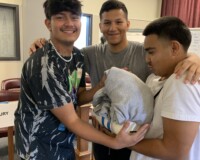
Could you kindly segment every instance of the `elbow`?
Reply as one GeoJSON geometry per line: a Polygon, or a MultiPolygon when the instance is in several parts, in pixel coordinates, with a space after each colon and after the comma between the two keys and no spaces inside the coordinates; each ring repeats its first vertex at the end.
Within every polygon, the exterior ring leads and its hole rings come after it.
{"type": "Polygon", "coordinates": [[[165,160],[181,160],[185,159],[188,155],[189,154],[189,150],[180,151],[174,150],[175,151],[171,151],[171,152],[167,154],[166,158],[163,159],[165,160]]]}
{"type": "Polygon", "coordinates": [[[178,153],[174,156],[174,160],[182,160],[186,158],[188,156],[189,152],[190,151],[183,153],[184,152],[178,153]]]}
{"type": "Polygon", "coordinates": [[[180,155],[176,154],[176,155],[167,156],[167,158],[166,159],[164,158],[163,160],[181,160],[186,159],[184,158],[188,155],[180,155]]]}

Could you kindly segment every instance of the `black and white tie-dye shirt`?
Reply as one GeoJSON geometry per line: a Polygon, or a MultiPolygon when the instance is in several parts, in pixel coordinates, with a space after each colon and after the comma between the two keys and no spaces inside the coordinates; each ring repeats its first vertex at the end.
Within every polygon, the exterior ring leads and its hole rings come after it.
{"type": "Polygon", "coordinates": [[[71,61],[59,56],[54,49],[52,45],[48,41],[42,49],[38,49],[25,63],[23,67],[21,79],[21,92],[18,107],[15,113],[15,127],[16,149],[18,154],[21,158],[33,160],[75,160],[73,142],[74,134],[70,132],[67,128],[63,128],[59,120],[49,111],[51,109],[62,106],[73,101],[75,108],[77,104],[77,91],[79,87],[85,87],[85,83],[84,58],[78,49],[74,48],[72,53],[72,57],[71,61]]]}

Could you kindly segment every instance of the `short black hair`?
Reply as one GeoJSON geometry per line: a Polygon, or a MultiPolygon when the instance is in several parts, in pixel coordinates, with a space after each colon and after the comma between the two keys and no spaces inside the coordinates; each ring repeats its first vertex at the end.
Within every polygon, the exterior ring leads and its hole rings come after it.
{"type": "Polygon", "coordinates": [[[114,9],[122,9],[125,14],[127,19],[128,19],[128,11],[124,3],[120,1],[116,0],[106,0],[108,1],[104,2],[101,8],[99,13],[100,19],[102,18],[102,14],[105,12],[107,12],[114,9]]]}
{"type": "Polygon", "coordinates": [[[60,12],[64,11],[68,11],[74,14],[81,16],[82,12],[81,8],[82,6],[81,2],[78,0],[46,0],[43,5],[44,10],[46,18],[49,19],[51,19],[52,15],[58,14],[60,12]]]}
{"type": "Polygon", "coordinates": [[[143,32],[143,36],[147,36],[151,34],[155,34],[159,37],[162,38],[166,38],[170,40],[175,40],[179,42],[183,47],[185,51],[187,51],[190,45],[192,36],[190,31],[186,24],[181,20],[179,18],[171,16],[164,16],[166,17],[162,17],[153,21],[149,24],[146,27],[143,32]]]}

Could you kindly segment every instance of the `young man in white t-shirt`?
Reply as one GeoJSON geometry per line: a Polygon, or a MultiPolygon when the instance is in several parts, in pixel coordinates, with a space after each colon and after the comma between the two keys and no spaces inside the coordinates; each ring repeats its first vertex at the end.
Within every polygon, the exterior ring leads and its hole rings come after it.
{"type": "Polygon", "coordinates": [[[144,47],[147,52],[146,59],[149,66],[156,75],[163,77],[165,77],[166,80],[159,94],[156,99],[153,120],[150,129],[146,136],[148,138],[143,140],[135,146],[132,147],[131,160],[153,160],[157,159],[178,160],[200,160],[200,154],[199,150],[200,146],[200,130],[199,126],[200,118],[200,88],[199,84],[184,84],[183,81],[185,74],[181,79],[176,79],[174,72],[174,68],[179,62],[187,57],[187,50],[189,47],[191,40],[191,34],[187,26],[179,19],[175,17],[162,17],[150,23],[145,29],[143,33],[145,37],[144,47]]]}

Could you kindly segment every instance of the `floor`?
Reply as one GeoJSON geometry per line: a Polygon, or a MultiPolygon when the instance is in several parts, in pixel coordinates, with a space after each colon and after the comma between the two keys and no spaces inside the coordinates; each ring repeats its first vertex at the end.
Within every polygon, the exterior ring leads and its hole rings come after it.
{"type": "MultiPolygon", "coordinates": [[[[8,147],[7,149],[8,145],[7,146],[8,142],[7,137],[5,138],[0,138],[0,160],[8,160],[8,149],[7,151],[8,147]]],[[[20,160],[20,159],[16,154],[15,152],[15,155],[14,160],[20,160]]]]}

